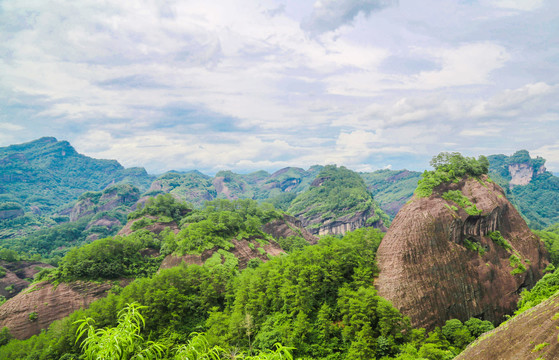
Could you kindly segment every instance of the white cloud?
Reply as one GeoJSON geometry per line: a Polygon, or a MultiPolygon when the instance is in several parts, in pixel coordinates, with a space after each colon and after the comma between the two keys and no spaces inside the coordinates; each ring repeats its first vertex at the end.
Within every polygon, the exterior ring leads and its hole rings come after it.
{"type": "Polygon", "coordinates": [[[551,171],[556,173],[559,172],[559,142],[554,142],[554,143],[546,145],[540,147],[530,151],[532,157],[536,156],[540,156],[546,159],[546,168],[551,171]]]}
{"type": "Polygon", "coordinates": [[[288,163],[304,166],[331,161],[360,168],[402,164],[395,156],[430,156],[444,147],[450,150],[481,148],[493,153],[529,143],[552,144],[559,118],[557,62],[558,50],[549,3],[507,1],[454,3],[441,10],[440,1],[398,1],[354,0],[312,2],[255,0],[168,2],[163,3],[144,0],[113,2],[51,0],[0,3],[0,129],[5,130],[0,140],[4,143],[30,140],[30,136],[52,135],[67,139],[90,155],[115,158],[127,165],[145,165],[155,172],[170,168],[243,168],[283,166],[288,163]],[[526,29],[539,29],[519,36],[517,21],[526,29]],[[308,19],[306,30],[314,29],[313,35],[301,28],[302,19],[308,19]],[[486,135],[505,128],[498,139],[486,135]],[[392,68],[386,65],[395,59],[401,59],[392,68]]]}
{"type": "Polygon", "coordinates": [[[1,123],[0,124],[0,129],[6,131],[20,131],[25,129],[23,126],[11,123],[5,122],[1,123]]]}
{"type": "Polygon", "coordinates": [[[494,6],[507,9],[521,10],[524,11],[532,11],[542,7],[544,0],[496,0],[489,3],[494,6]]]}
{"type": "Polygon", "coordinates": [[[334,30],[343,25],[352,23],[356,16],[360,14],[367,16],[374,11],[378,11],[389,6],[397,5],[397,0],[317,0],[314,4],[314,9],[310,17],[303,22],[302,27],[306,30],[312,33],[321,33],[334,30]]]}

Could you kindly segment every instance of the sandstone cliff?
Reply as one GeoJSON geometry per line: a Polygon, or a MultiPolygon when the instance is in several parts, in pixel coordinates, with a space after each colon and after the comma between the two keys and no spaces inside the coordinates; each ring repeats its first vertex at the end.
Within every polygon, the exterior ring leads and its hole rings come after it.
{"type": "Polygon", "coordinates": [[[498,360],[553,359],[559,359],[559,342],[557,341],[559,324],[559,293],[551,298],[515,317],[494,330],[483,335],[477,340],[470,344],[455,360],[467,360],[471,359],[482,360],[498,360]]]}
{"type": "Polygon", "coordinates": [[[47,282],[37,283],[0,306],[0,328],[7,327],[15,338],[25,339],[37,334],[43,329],[47,328],[53,321],[60,319],[79,309],[88,307],[90,303],[105,296],[111,287],[110,283],[97,284],[78,281],[69,284],[63,283],[55,286],[47,282]]]}
{"type": "Polygon", "coordinates": [[[13,297],[29,286],[31,279],[40,271],[44,268],[52,268],[51,265],[35,261],[16,261],[10,262],[4,261],[0,261],[0,265],[5,271],[5,275],[0,278],[0,295],[8,299],[13,297]]]}
{"type": "Polygon", "coordinates": [[[428,328],[443,325],[446,320],[456,318],[464,321],[473,316],[497,323],[503,320],[504,315],[512,313],[522,289],[532,287],[542,275],[542,271],[548,264],[546,252],[541,242],[529,229],[519,214],[505,197],[502,189],[483,175],[481,180],[471,179],[463,180],[458,183],[441,184],[428,199],[414,197],[398,213],[378,250],[377,257],[381,274],[375,283],[380,295],[388,299],[406,315],[410,317],[414,325],[428,328]],[[471,215],[451,201],[444,200],[441,195],[449,190],[460,190],[482,213],[478,215],[471,215]],[[506,242],[493,241],[489,235],[494,235],[499,231],[506,242]]]}

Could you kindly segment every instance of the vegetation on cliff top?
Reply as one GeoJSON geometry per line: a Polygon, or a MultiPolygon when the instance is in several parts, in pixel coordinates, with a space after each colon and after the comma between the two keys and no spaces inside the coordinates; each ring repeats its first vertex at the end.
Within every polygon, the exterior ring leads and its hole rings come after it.
{"type": "Polygon", "coordinates": [[[358,174],[342,166],[328,165],[321,170],[310,189],[296,197],[289,208],[288,212],[304,218],[310,218],[318,216],[324,220],[330,219],[335,220],[344,216],[351,215],[361,212],[374,212],[376,221],[381,220],[387,223],[389,222],[389,218],[378,206],[374,201],[363,180],[358,174]]]}
{"type": "Polygon", "coordinates": [[[429,171],[425,170],[414,194],[418,197],[429,197],[435,188],[444,183],[461,181],[465,176],[469,176],[477,178],[488,173],[489,163],[488,159],[484,156],[480,156],[477,160],[472,157],[465,157],[456,152],[451,153],[443,152],[432,158],[430,164],[435,170],[429,171]]]}

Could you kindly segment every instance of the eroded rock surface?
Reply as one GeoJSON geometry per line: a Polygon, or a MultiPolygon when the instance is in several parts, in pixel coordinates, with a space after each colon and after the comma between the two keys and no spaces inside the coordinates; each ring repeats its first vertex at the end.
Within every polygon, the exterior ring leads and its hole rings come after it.
{"type": "Polygon", "coordinates": [[[375,283],[380,295],[388,299],[406,315],[410,317],[414,325],[430,329],[443,325],[446,320],[456,318],[464,321],[473,316],[497,323],[503,320],[504,315],[512,313],[522,290],[533,286],[542,275],[542,271],[548,264],[546,251],[538,238],[532,233],[516,210],[505,197],[502,189],[493,182],[468,179],[456,184],[445,184],[436,189],[429,198],[413,198],[397,215],[378,249],[377,258],[381,274],[375,283]],[[468,215],[466,211],[452,202],[442,199],[441,194],[449,190],[461,190],[482,213],[478,215],[468,215]],[[498,230],[513,248],[508,250],[494,242],[488,235],[498,230]],[[513,255],[518,257],[525,271],[515,271],[510,261],[513,255]],[[471,250],[473,243],[480,251],[471,250]]]}
{"type": "MultiPolygon", "coordinates": [[[[277,256],[285,252],[276,242],[269,242],[268,244],[262,245],[256,240],[249,240],[243,239],[241,240],[232,240],[234,247],[227,251],[231,253],[238,259],[238,267],[240,271],[247,267],[249,261],[254,258],[258,258],[265,262],[269,260],[268,256],[277,256]],[[258,250],[260,248],[263,250],[258,250]]],[[[159,269],[165,269],[180,265],[181,263],[202,265],[219,250],[216,248],[211,250],[206,250],[200,254],[188,254],[183,256],[169,255],[164,259],[159,269]]],[[[222,260],[225,261],[225,260],[222,256],[222,260]]]]}
{"type": "MultiPolygon", "coordinates": [[[[269,260],[269,256],[278,256],[285,252],[275,241],[264,241],[256,239],[232,239],[231,241],[234,246],[227,251],[233,254],[238,260],[238,268],[241,270],[246,268],[250,260],[254,258],[258,258],[265,262],[269,260]]],[[[282,219],[274,220],[264,225],[261,230],[277,239],[282,238],[287,238],[291,236],[298,236],[303,238],[311,244],[316,244],[318,239],[303,228],[301,222],[292,216],[285,215],[282,219]]],[[[188,254],[183,256],[169,255],[162,262],[160,269],[165,269],[180,265],[181,263],[202,265],[218,251],[218,247],[213,249],[204,251],[200,254],[188,254]]]]}
{"type": "Polygon", "coordinates": [[[470,344],[455,360],[513,360],[536,359],[559,359],[559,342],[557,341],[559,322],[559,293],[551,298],[517,316],[493,330],[483,335],[477,340],[470,344]]]}
{"type": "Polygon", "coordinates": [[[106,296],[107,292],[111,287],[111,283],[89,283],[78,281],[69,284],[63,283],[55,286],[47,282],[37,283],[0,306],[0,328],[7,327],[15,338],[25,339],[37,334],[43,329],[47,328],[53,321],[60,319],[79,309],[88,307],[91,302],[106,296]],[[36,314],[36,318],[32,320],[35,316],[30,314],[36,314]]]}
{"type": "Polygon", "coordinates": [[[4,277],[0,278],[0,295],[5,297],[8,299],[13,297],[23,290],[28,287],[34,276],[40,271],[45,268],[52,268],[51,265],[35,261],[13,261],[15,262],[0,261],[0,265],[7,271],[4,277]]]}

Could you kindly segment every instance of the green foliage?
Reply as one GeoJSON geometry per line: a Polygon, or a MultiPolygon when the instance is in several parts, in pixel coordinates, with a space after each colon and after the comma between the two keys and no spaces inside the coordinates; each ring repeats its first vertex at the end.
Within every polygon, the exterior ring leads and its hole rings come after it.
{"type": "Polygon", "coordinates": [[[559,270],[557,270],[551,274],[547,274],[542,277],[531,290],[527,291],[526,290],[521,293],[521,297],[518,303],[518,309],[515,314],[519,314],[535,306],[544,301],[556,293],[559,289],[559,270]]]}
{"type": "Polygon", "coordinates": [[[19,210],[23,210],[23,208],[19,203],[13,202],[3,202],[5,203],[0,203],[0,211],[19,210]]]}
{"type": "Polygon", "coordinates": [[[147,231],[140,231],[127,236],[101,239],[79,248],[72,249],[62,260],[57,271],[57,278],[64,281],[70,281],[80,279],[92,280],[101,279],[114,279],[122,277],[136,277],[145,276],[155,273],[163,258],[155,258],[143,256],[139,251],[148,247],[159,249],[159,240],[153,237],[153,234],[147,231]]]}
{"type": "Polygon", "coordinates": [[[465,196],[463,194],[460,190],[450,190],[445,192],[442,196],[442,198],[448,201],[452,201],[460,207],[464,209],[469,215],[479,215],[483,212],[477,209],[477,207],[465,196]]]}
{"type": "Polygon", "coordinates": [[[294,252],[248,268],[241,273],[236,270],[236,264],[226,251],[220,250],[203,265],[180,266],[160,271],[151,277],[137,279],[125,288],[91,304],[89,309],[77,311],[67,318],[52,324],[49,330],[25,341],[12,340],[0,349],[0,358],[5,359],[135,358],[196,359],[227,359],[232,358],[250,360],[303,358],[308,359],[451,359],[469,340],[487,330],[487,323],[473,318],[458,328],[445,327],[446,336],[439,328],[428,334],[422,329],[412,329],[409,320],[376,292],[372,282],[378,273],[375,263],[375,254],[383,235],[379,230],[367,228],[348,233],[343,238],[323,237],[317,246],[308,246],[294,252]]]}
{"type": "Polygon", "coordinates": [[[81,346],[86,360],[103,359],[126,360],[131,359],[162,359],[166,349],[165,345],[151,341],[146,341],[140,333],[145,324],[145,321],[139,310],[147,308],[136,303],[127,304],[127,306],[118,313],[118,323],[117,327],[97,329],[93,326],[94,320],[90,318],[83,319],[78,321],[79,326],[77,330],[77,341],[79,341],[86,335],[81,344],[81,346]]]}
{"type": "Polygon", "coordinates": [[[255,238],[265,239],[270,237],[261,230],[262,225],[272,220],[281,218],[282,214],[274,209],[271,205],[266,203],[260,204],[252,200],[237,200],[233,201],[223,200],[216,200],[206,203],[202,210],[196,210],[184,217],[181,221],[182,229],[176,238],[178,252],[182,254],[191,253],[200,253],[205,250],[216,247],[227,249],[232,246],[231,239],[238,238],[250,239],[255,238]]]}
{"type": "Polygon", "coordinates": [[[73,222],[59,224],[48,228],[39,230],[27,236],[10,239],[0,240],[0,243],[5,247],[21,253],[39,254],[45,258],[54,258],[58,256],[63,256],[70,248],[87,243],[87,239],[92,235],[96,237],[106,237],[115,234],[120,228],[120,226],[110,228],[95,226],[89,226],[95,221],[101,219],[107,219],[116,220],[122,224],[127,220],[122,209],[118,208],[110,211],[105,211],[85,216],[73,222]]]}
{"type": "MultiPolygon", "coordinates": [[[[3,194],[0,198],[0,205],[11,201],[20,204],[26,212],[39,210],[43,216],[33,216],[41,227],[47,226],[52,221],[50,217],[76,199],[86,191],[99,191],[112,183],[127,183],[146,190],[153,179],[142,169],[125,169],[117,162],[113,160],[97,160],[77,153],[73,147],[66,141],[58,141],[53,138],[42,138],[31,142],[0,148],[0,172],[3,176],[2,189],[3,194]]],[[[27,235],[32,228],[32,224],[22,227],[22,235],[27,235]]],[[[0,221],[0,228],[5,227],[4,221],[0,221]]]]}
{"type": "Polygon", "coordinates": [[[484,156],[480,156],[477,160],[472,157],[465,157],[456,152],[451,153],[443,152],[432,158],[430,163],[434,170],[432,171],[425,171],[418,183],[415,193],[417,197],[426,197],[430,196],[436,187],[444,183],[453,182],[457,182],[466,176],[478,178],[483,175],[488,173],[489,163],[488,159],[484,156]]]}
{"type": "Polygon", "coordinates": [[[186,203],[178,201],[170,194],[162,194],[148,200],[145,206],[129,214],[127,219],[136,219],[146,215],[157,216],[164,216],[169,217],[178,222],[182,217],[190,211],[189,207],[186,203]]]}
{"type": "Polygon", "coordinates": [[[478,242],[474,240],[471,240],[467,238],[466,238],[462,241],[464,241],[464,246],[469,250],[477,252],[481,255],[483,255],[485,252],[485,248],[478,242]]]}
{"type": "Polygon", "coordinates": [[[506,192],[508,197],[526,219],[531,228],[541,230],[555,223],[559,223],[559,178],[546,171],[538,174],[546,160],[540,157],[532,158],[526,150],[522,150],[509,157],[504,155],[493,155],[489,157],[491,175],[506,192]],[[509,172],[509,165],[526,164],[532,167],[532,179],[528,185],[508,187],[512,176],[509,172]]]}
{"type": "Polygon", "coordinates": [[[543,242],[545,247],[549,254],[551,263],[556,267],[559,267],[559,228],[555,225],[550,227],[544,230],[537,230],[533,232],[538,235],[543,242]]]}
{"type": "Polygon", "coordinates": [[[382,212],[378,206],[375,206],[372,196],[368,190],[362,178],[356,173],[343,167],[338,167],[335,165],[328,165],[322,169],[313,183],[314,185],[309,190],[297,196],[290,205],[288,212],[296,215],[300,217],[309,218],[319,216],[325,220],[330,219],[334,220],[344,216],[354,214],[357,212],[375,211],[383,216],[388,221],[388,216],[382,212]]]}
{"type": "Polygon", "coordinates": [[[494,231],[487,234],[495,244],[503,248],[508,251],[512,251],[512,247],[509,242],[505,239],[504,238],[500,232],[501,231],[494,231]]]}
{"type": "Polygon", "coordinates": [[[525,272],[526,272],[526,268],[519,258],[516,254],[512,254],[509,259],[510,265],[513,269],[511,272],[512,275],[521,274],[525,272]]]}
{"type": "Polygon", "coordinates": [[[6,269],[4,267],[0,266],[0,278],[3,278],[6,274],[6,269]]]}
{"type": "Polygon", "coordinates": [[[412,196],[422,173],[405,170],[399,170],[397,171],[385,169],[376,171],[369,173],[360,173],[369,190],[382,209],[392,218],[394,217],[399,210],[412,196]]]}
{"type": "Polygon", "coordinates": [[[29,321],[33,322],[37,320],[38,318],[38,313],[36,312],[31,312],[28,317],[29,319],[29,321]]]}
{"type": "Polygon", "coordinates": [[[481,320],[477,318],[472,317],[464,323],[470,333],[476,338],[480,336],[484,333],[492,330],[495,328],[493,324],[489,321],[485,320],[481,320]]]}
{"type": "Polygon", "coordinates": [[[535,345],[531,352],[538,352],[540,351],[547,346],[551,345],[550,344],[546,342],[543,343],[535,345]]]}
{"type": "Polygon", "coordinates": [[[10,332],[8,327],[3,327],[0,331],[0,347],[6,345],[13,337],[10,332]]]}

